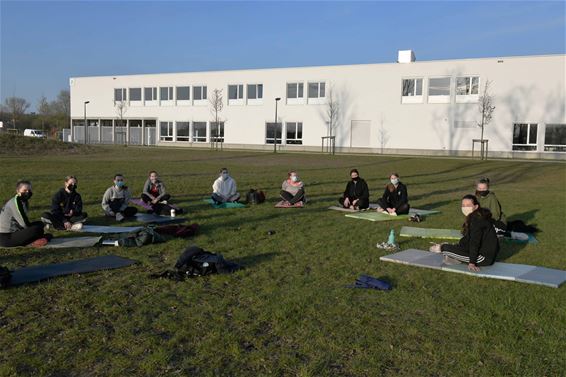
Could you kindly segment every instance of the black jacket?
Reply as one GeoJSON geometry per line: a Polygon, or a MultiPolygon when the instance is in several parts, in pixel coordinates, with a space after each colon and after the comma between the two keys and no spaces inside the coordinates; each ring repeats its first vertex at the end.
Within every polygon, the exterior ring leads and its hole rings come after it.
{"type": "Polygon", "coordinates": [[[369,189],[367,184],[365,180],[361,178],[356,182],[351,180],[347,183],[346,188],[343,195],[344,198],[348,198],[352,200],[360,199],[364,199],[369,201],[369,189]]]}
{"type": "Polygon", "coordinates": [[[382,198],[383,202],[387,205],[388,208],[399,208],[403,204],[408,204],[408,194],[406,186],[403,183],[399,182],[397,186],[395,191],[391,192],[386,188],[385,189],[382,198]]]}
{"type": "Polygon", "coordinates": [[[83,206],[82,201],[81,195],[76,191],[68,192],[62,187],[60,190],[56,192],[52,198],[51,213],[60,216],[64,216],[68,214],[73,209],[73,215],[78,215],[82,213],[83,206]]]}
{"type": "Polygon", "coordinates": [[[470,263],[476,264],[479,253],[487,259],[481,263],[490,265],[495,262],[499,249],[499,242],[492,221],[483,218],[476,212],[472,213],[467,231],[459,241],[459,246],[469,251],[470,263]]]}

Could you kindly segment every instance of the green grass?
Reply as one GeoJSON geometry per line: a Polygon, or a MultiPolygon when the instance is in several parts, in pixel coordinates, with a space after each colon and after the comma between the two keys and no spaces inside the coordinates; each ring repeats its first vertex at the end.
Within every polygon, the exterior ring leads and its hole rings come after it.
{"type": "Polygon", "coordinates": [[[65,142],[57,140],[30,137],[26,137],[20,134],[16,134],[0,133],[0,156],[18,156],[41,155],[57,153],[58,154],[82,154],[94,152],[96,149],[91,146],[65,142]]]}
{"type": "MultiPolygon", "coordinates": [[[[158,170],[177,202],[188,211],[189,220],[201,224],[201,233],[191,241],[181,240],[138,248],[94,248],[78,250],[0,249],[0,264],[12,268],[63,261],[111,253],[140,260],[140,264],[124,269],[62,278],[0,291],[0,376],[394,376],[502,376],[560,376],[566,369],[566,287],[555,289],[519,283],[485,279],[380,262],[385,252],[374,245],[386,239],[391,227],[398,232],[407,221],[373,222],[346,218],[343,213],[328,210],[344,188],[350,168],[357,167],[368,182],[374,199],[379,195],[389,173],[396,170],[407,185],[413,207],[441,210],[441,214],[429,216],[421,226],[436,228],[457,228],[462,224],[459,197],[472,191],[475,178],[488,175],[509,219],[520,218],[541,228],[538,245],[503,244],[501,256],[505,261],[565,269],[566,170],[564,163],[395,157],[339,156],[130,148],[116,147],[76,156],[0,157],[1,177],[0,190],[8,200],[17,178],[33,180],[32,218],[39,216],[67,173],[79,176],[79,188],[93,222],[102,222],[99,201],[116,171],[124,173],[133,192],[138,193],[149,169],[158,170]],[[193,243],[247,266],[232,275],[213,276],[181,282],[149,279],[149,275],[171,267],[184,247],[193,243]],[[201,200],[207,196],[218,168],[229,167],[242,193],[252,187],[267,191],[267,203],[249,208],[215,210],[201,200]],[[297,169],[305,182],[310,203],[302,210],[273,208],[281,182],[289,169],[297,169]],[[395,287],[389,292],[346,289],[362,273],[390,279],[395,287]]],[[[429,248],[429,239],[401,239],[401,248],[429,248]]]]}

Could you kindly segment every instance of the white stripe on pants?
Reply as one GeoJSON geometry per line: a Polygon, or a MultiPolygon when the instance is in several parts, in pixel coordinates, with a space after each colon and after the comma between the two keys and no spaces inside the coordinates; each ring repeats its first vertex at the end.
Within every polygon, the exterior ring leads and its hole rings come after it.
{"type": "MultiPolygon", "coordinates": [[[[466,263],[470,263],[470,258],[467,256],[465,256],[451,252],[446,251],[442,251],[442,254],[449,257],[466,263]]],[[[478,255],[476,263],[480,263],[484,261],[485,257],[482,254],[478,255]]]]}

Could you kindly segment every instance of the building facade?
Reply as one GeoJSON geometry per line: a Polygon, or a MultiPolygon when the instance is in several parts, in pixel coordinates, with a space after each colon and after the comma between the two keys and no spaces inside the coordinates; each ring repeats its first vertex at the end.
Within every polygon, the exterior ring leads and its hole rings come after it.
{"type": "Polygon", "coordinates": [[[325,136],[334,136],[337,151],[350,152],[432,155],[470,155],[474,140],[481,137],[479,102],[487,83],[495,108],[492,119],[484,129],[490,156],[532,158],[566,159],[566,55],[529,56],[416,62],[411,52],[399,52],[399,62],[395,63],[199,72],[70,78],[72,140],[85,142],[84,124],[87,120],[87,143],[123,143],[168,146],[209,147],[211,141],[222,141],[224,148],[273,149],[275,142],[280,150],[320,150],[325,136]]]}

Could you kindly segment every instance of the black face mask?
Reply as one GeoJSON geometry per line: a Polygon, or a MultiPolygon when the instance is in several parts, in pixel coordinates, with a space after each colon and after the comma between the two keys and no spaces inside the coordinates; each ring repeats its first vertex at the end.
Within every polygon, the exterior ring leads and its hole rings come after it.
{"type": "Polygon", "coordinates": [[[489,190],[485,190],[487,191],[476,191],[476,195],[479,196],[485,197],[486,196],[489,194],[489,190]]]}
{"type": "Polygon", "coordinates": [[[357,182],[359,179],[359,177],[355,177],[357,178],[352,178],[352,181],[357,182]]]}
{"type": "Polygon", "coordinates": [[[30,190],[29,192],[20,194],[20,197],[22,201],[28,201],[32,196],[33,194],[30,190]]]}
{"type": "Polygon", "coordinates": [[[66,188],[70,191],[73,192],[77,189],[77,185],[70,185],[66,188]]]}

